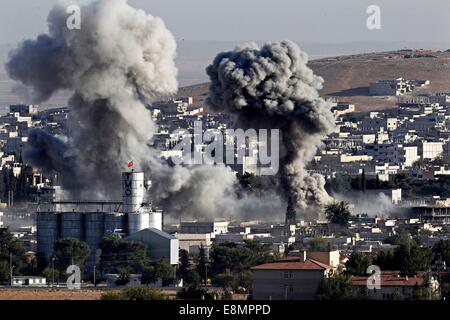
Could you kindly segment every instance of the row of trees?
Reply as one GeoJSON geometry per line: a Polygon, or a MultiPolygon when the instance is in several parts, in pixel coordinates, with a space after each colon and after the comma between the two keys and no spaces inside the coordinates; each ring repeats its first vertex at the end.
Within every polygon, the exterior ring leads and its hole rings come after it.
{"type": "MultiPolygon", "coordinates": [[[[317,293],[316,298],[320,300],[348,300],[362,298],[362,299],[369,298],[369,296],[360,296],[351,283],[351,276],[367,276],[367,268],[371,265],[375,265],[379,266],[381,270],[399,270],[402,275],[414,276],[419,271],[428,271],[435,261],[445,261],[447,265],[450,263],[450,240],[442,240],[436,244],[432,248],[422,247],[406,230],[401,230],[398,234],[390,240],[392,244],[398,245],[395,250],[387,250],[381,251],[378,255],[373,258],[369,255],[359,252],[353,252],[346,264],[346,272],[326,278],[320,283],[317,293]]],[[[413,299],[427,299],[427,291],[418,287],[414,290],[413,299]]],[[[446,283],[441,283],[441,297],[450,298],[450,286],[446,283]]]]}
{"type": "Polygon", "coordinates": [[[189,255],[187,251],[180,249],[180,265],[178,269],[178,276],[183,279],[188,288],[181,291],[179,295],[180,298],[190,298],[195,299],[201,296],[205,299],[212,298],[212,295],[207,292],[204,288],[199,288],[199,284],[206,284],[209,278],[214,286],[222,287],[226,291],[233,289],[238,289],[247,290],[251,287],[252,278],[251,267],[274,260],[274,257],[269,246],[253,240],[247,240],[244,245],[229,242],[213,245],[209,253],[209,259],[206,253],[205,249],[201,247],[198,255],[189,255]]]}
{"type": "Polygon", "coordinates": [[[450,261],[450,240],[442,240],[433,246],[433,248],[423,247],[419,244],[417,240],[412,238],[410,234],[405,231],[401,231],[392,242],[398,246],[394,250],[388,249],[382,251],[373,259],[368,255],[358,252],[353,252],[346,264],[346,272],[351,275],[360,276],[366,275],[367,267],[373,264],[379,266],[381,270],[398,270],[404,275],[413,276],[419,271],[424,271],[429,270],[433,263],[439,261],[445,261],[447,265],[450,261]]]}
{"type": "MultiPolygon", "coordinates": [[[[10,279],[11,266],[14,266],[13,275],[40,275],[56,281],[65,281],[67,276],[66,271],[67,267],[73,264],[79,266],[83,274],[85,274],[86,262],[91,253],[90,247],[85,242],[72,238],[65,238],[57,240],[54,245],[54,255],[51,261],[47,260],[43,254],[39,253],[33,258],[26,256],[22,243],[6,228],[1,228],[0,233],[0,283],[8,283],[10,279]]],[[[175,269],[166,261],[150,261],[148,254],[148,248],[143,244],[124,240],[117,236],[108,236],[103,239],[100,247],[102,251],[96,274],[96,279],[101,280],[101,273],[115,273],[121,275],[119,280],[123,284],[127,283],[132,273],[142,273],[142,284],[150,284],[161,278],[164,283],[171,283],[175,277],[175,269]]]]}
{"type": "Polygon", "coordinates": [[[0,228],[0,283],[7,283],[10,278],[11,267],[14,266],[13,272],[19,274],[23,272],[27,272],[32,266],[27,260],[25,256],[25,251],[21,242],[13,236],[13,235],[8,229],[4,228],[0,228]]]}

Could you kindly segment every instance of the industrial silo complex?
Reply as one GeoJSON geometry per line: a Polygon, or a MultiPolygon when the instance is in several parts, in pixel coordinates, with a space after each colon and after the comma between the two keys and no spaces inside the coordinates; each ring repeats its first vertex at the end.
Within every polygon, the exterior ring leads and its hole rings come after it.
{"type": "Polygon", "coordinates": [[[146,199],[146,193],[152,182],[145,180],[144,172],[129,171],[122,174],[122,201],[110,201],[60,200],[54,195],[51,200],[39,203],[37,210],[37,251],[45,254],[49,261],[53,256],[54,241],[61,238],[75,238],[87,243],[91,249],[91,255],[88,260],[87,267],[92,266],[99,260],[99,246],[104,236],[110,234],[119,234],[123,236],[129,236],[144,229],[163,230],[163,212],[154,208],[151,202],[146,199]]]}

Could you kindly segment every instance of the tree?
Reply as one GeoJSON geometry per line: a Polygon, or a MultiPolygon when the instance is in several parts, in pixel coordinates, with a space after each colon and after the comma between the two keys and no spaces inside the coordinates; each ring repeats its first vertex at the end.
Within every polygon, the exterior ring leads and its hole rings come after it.
{"type": "Polygon", "coordinates": [[[433,259],[433,253],[429,248],[420,246],[417,241],[412,238],[410,233],[403,229],[400,229],[396,235],[385,241],[398,246],[395,250],[383,251],[376,258],[374,263],[384,270],[399,270],[404,275],[413,276],[419,271],[424,271],[429,268],[433,259]]]}
{"type": "Polygon", "coordinates": [[[6,277],[8,280],[10,276],[10,260],[12,257],[12,265],[14,266],[13,270],[14,274],[20,274],[27,265],[27,261],[25,257],[25,250],[21,242],[10,232],[8,228],[0,228],[0,262],[2,262],[2,270],[6,270],[5,266],[7,265],[7,273],[0,275],[0,279],[4,279],[6,277]]]}
{"type": "Polygon", "coordinates": [[[342,225],[347,225],[348,222],[351,216],[351,214],[348,203],[344,201],[340,201],[342,202],[334,202],[325,206],[325,213],[328,220],[332,223],[342,225]]]}
{"type": "Polygon", "coordinates": [[[148,265],[143,268],[141,279],[141,283],[144,285],[149,285],[155,283],[158,279],[158,277],[156,273],[155,266],[151,265],[148,265]]]}
{"type": "Polygon", "coordinates": [[[180,248],[179,253],[179,266],[177,272],[177,274],[178,278],[182,279],[186,282],[189,278],[191,270],[191,267],[189,253],[185,250],[180,248]]]}
{"type": "Polygon", "coordinates": [[[351,255],[345,266],[346,266],[346,272],[351,275],[358,276],[364,276],[368,273],[366,273],[367,269],[371,264],[371,259],[366,255],[360,252],[354,251],[351,255]]]}
{"type": "Polygon", "coordinates": [[[230,288],[234,288],[236,285],[236,279],[234,275],[228,270],[223,271],[225,272],[216,275],[213,279],[213,283],[218,286],[224,288],[222,289],[226,290],[230,288]]]}
{"type": "Polygon", "coordinates": [[[243,247],[249,249],[252,254],[251,255],[249,261],[249,265],[250,267],[268,262],[272,261],[274,259],[273,255],[271,251],[270,245],[262,243],[261,241],[255,240],[244,240],[245,246],[243,247]]]}
{"type": "Polygon", "coordinates": [[[319,285],[316,295],[316,300],[349,300],[356,299],[356,291],[351,283],[351,279],[350,275],[342,274],[335,274],[329,277],[323,278],[319,285]]]}
{"type": "Polygon", "coordinates": [[[362,191],[365,193],[367,188],[367,182],[365,174],[365,170],[363,167],[361,178],[362,191]]]}
{"type": "Polygon", "coordinates": [[[418,271],[422,271],[427,270],[430,266],[432,259],[432,253],[430,249],[425,247],[421,247],[416,244],[409,246],[405,244],[401,244],[394,252],[394,265],[400,270],[402,275],[414,276],[418,271]]]}
{"type": "Polygon", "coordinates": [[[196,270],[202,280],[203,280],[206,286],[207,282],[207,278],[206,280],[207,274],[207,268],[208,260],[206,254],[205,247],[204,249],[203,243],[200,247],[198,256],[196,270]]]}
{"type": "Polygon", "coordinates": [[[237,285],[242,287],[246,289],[247,290],[249,290],[252,284],[253,277],[253,273],[249,270],[248,271],[244,271],[239,274],[237,282],[237,285]]]}
{"type": "Polygon", "coordinates": [[[439,242],[434,245],[432,251],[434,255],[434,259],[435,261],[439,260],[441,261],[445,261],[447,266],[450,266],[450,240],[440,240],[439,242]]]}
{"type": "Polygon", "coordinates": [[[5,284],[9,282],[10,280],[10,267],[8,262],[6,261],[0,261],[0,282],[1,284],[5,284]]]}
{"type": "Polygon", "coordinates": [[[45,253],[41,252],[37,252],[36,255],[36,274],[41,274],[42,272],[48,265],[47,257],[46,257],[45,253]]]}
{"type": "Polygon", "coordinates": [[[389,238],[386,239],[385,242],[390,244],[397,245],[404,245],[410,247],[414,244],[411,235],[407,230],[403,229],[399,229],[397,233],[393,236],[389,238]]]}
{"type": "Polygon", "coordinates": [[[157,277],[162,279],[163,285],[164,286],[168,284],[173,283],[174,277],[175,276],[174,271],[175,271],[172,265],[166,260],[160,260],[154,264],[155,268],[156,275],[157,277]]]}
{"type": "Polygon", "coordinates": [[[53,280],[56,281],[60,278],[60,274],[59,270],[51,268],[45,268],[41,273],[42,276],[46,278],[47,283],[53,282],[53,280]]]}
{"type": "Polygon", "coordinates": [[[427,290],[426,288],[421,288],[416,284],[413,291],[412,298],[414,300],[426,300],[428,299],[427,290]]]}
{"type": "Polygon", "coordinates": [[[119,267],[118,270],[118,274],[119,276],[117,280],[115,281],[116,285],[120,286],[124,286],[127,285],[130,281],[131,277],[131,273],[129,268],[123,267],[119,267]]]}
{"type": "Polygon", "coordinates": [[[443,283],[441,287],[441,298],[447,300],[449,300],[450,298],[450,283],[443,283]]]}
{"type": "Polygon", "coordinates": [[[148,259],[147,253],[148,249],[145,245],[141,243],[123,240],[118,235],[105,236],[99,247],[102,251],[100,259],[100,269],[106,273],[117,273],[119,268],[128,267],[130,268],[132,273],[141,273],[148,259]]]}
{"type": "Polygon", "coordinates": [[[59,239],[54,243],[54,248],[55,266],[61,273],[65,273],[67,267],[74,264],[80,267],[82,273],[84,272],[86,261],[89,256],[91,251],[89,247],[86,243],[75,238],[65,238],[59,239]]]}
{"type": "Polygon", "coordinates": [[[321,237],[316,237],[312,239],[312,240],[309,244],[309,248],[311,251],[326,252],[331,250],[331,245],[329,241],[321,237]]]}
{"type": "Polygon", "coordinates": [[[380,267],[381,270],[395,270],[396,268],[394,258],[394,254],[393,250],[389,249],[384,249],[377,255],[374,261],[374,264],[380,267]]]}
{"type": "Polygon", "coordinates": [[[327,188],[330,193],[344,194],[348,191],[351,190],[351,183],[352,179],[351,176],[342,174],[337,174],[336,177],[327,182],[327,188]]]}
{"type": "Polygon", "coordinates": [[[191,286],[187,288],[184,288],[177,293],[177,298],[179,299],[192,300],[201,300],[199,299],[208,300],[213,300],[214,298],[213,294],[209,292],[204,288],[199,288],[195,286],[191,286]]]}
{"type": "Polygon", "coordinates": [[[272,261],[273,257],[270,252],[270,247],[257,241],[246,241],[244,246],[238,246],[237,244],[228,242],[216,245],[218,244],[213,245],[210,254],[211,263],[210,272],[212,277],[228,270],[234,273],[240,273],[243,271],[248,270],[253,266],[267,262],[272,261]]]}

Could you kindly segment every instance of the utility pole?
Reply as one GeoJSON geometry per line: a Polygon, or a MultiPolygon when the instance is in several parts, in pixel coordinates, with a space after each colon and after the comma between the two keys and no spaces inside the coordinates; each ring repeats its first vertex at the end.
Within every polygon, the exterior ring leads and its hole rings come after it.
{"type": "Polygon", "coordinates": [[[13,272],[14,266],[12,264],[12,252],[10,252],[10,285],[12,288],[13,284],[13,272]]]}
{"type": "Polygon", "coordinates": [[[94,287],[96,287],[96,265],[94,265],[93,268],[93,277],[94,287]]]}
{"type": "Polygon", "coordinates": [[[54,262],[55,258],[53,256],[52,258],[52,287],[54,286],[55,276],[55,269],[54,262]]]}
{"type": "Polygon", "coordinates": [[[207,286],[208,272],[208,266],[206,262],[205,264],[205,287],[207,286]]]}

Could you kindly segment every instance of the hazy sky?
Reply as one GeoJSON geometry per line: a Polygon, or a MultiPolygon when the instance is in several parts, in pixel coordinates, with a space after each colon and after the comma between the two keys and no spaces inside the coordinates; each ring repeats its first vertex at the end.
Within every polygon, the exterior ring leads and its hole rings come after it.
{"type": "MultiPolygon", "coordinates": [[[[322,42],[385,41],[409,41],[450,44],[450,1],[446,0],[220,0],[130,0],[129,3],[150,13],[163,18],[178,40],[276,40],[291,39],[297,41],[322,42]],[[370,31],[366,28],[366,8],[371,4],[378,4],[381,8],[382,30],[370,31]]],[[[50,8],[58,0],[0,0],[0,43],[13,43],[46,30],[46,17],[50,8]]]]}

